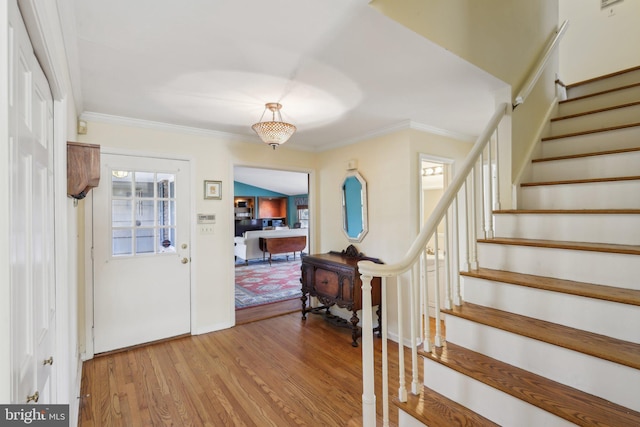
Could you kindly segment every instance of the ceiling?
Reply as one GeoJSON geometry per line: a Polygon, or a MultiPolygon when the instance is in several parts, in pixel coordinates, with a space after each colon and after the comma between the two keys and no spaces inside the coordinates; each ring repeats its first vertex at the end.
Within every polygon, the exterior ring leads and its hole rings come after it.
{"type": "Polygon", "coordinates": [[[401,129],[414,128],[471,140],[479,134],[493,112],[495,91],[505,86],[503,82],[377,12],[366,0],[215,0],[111,0],[107,1],[59,0],[67,3],[62,18],[76,105],[82,117],[92,120],[122,120],[129,123],[173,125],[205,131],[262,144],[249,127],[260,119],[266,102],[281,102],[283,119],[296,125],[298,130],[286,145],[292,148],[313,151],[321,151],[401,129]]]}

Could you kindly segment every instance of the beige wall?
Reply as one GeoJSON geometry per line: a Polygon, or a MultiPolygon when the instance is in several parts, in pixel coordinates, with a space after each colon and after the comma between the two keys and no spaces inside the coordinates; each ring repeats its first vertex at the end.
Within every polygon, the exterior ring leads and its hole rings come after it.
{"type": "MultiPolygon", "coordinates": [[[[389,263],[395,262],[406,252],[419,228],[419,153],[459,160],[463,159],[470,148],[469,143],[411,130],[383,136],[321,153],[310,153],[281,147],[274,151],[262,145],[224,140],[219,138],[105,123],[94,121],[88,123],[89,133],[79,137],[80,141],[100,144],[105,149],[128,150],[134,153],[155,154],[192,159],[193,191],[196,212],[215,212],[218,217],[214,236],[196,234],[192,236],[193,275],[192,284],[196,302],[193,332],[200,333],[232,326],[234,321],[233,222],[232,196],[233,192],[233,165],[269,167],[300,171],[310,173],[311,253],[320,253],[344,249],[350,244],[342,232],[342,221],[340,187],[346,172],[347,162],[353,159],[358,160],[358,169],[367,181],[368,193],[369,232],[361,243],[354,244],[360,251],[389,263]],[[201,196],[201,184],[206,178],[223,180],[223,197],[221,201],[204,200],[201,196]]],[[[392,297],[390,308],[395,304],[395,293],[392,297]]],[[[82,241],[84,229],[79,230],[82,241]]]]}
{"type": "MultiPolygon", "coordinates": [[[[192,288],[195,304],[193,308],[195,316],[191,331],[196,334],[233,326],[235,313],[234,307],[233,202],[233,164],[250,165],[313,172],[313,154],[281,147],[274,151],[265,145],[225,140],[218,136],[200,135],[105,123],[93,121],[88,123],[88,134],[80,137],[80,141],[98,144],[104,149],[109,148],[141,155],[153,154],[191,160],[193,208],[192,217],[197,213],[215,213],[217,217],[214,235],[192,234],[192,288]],[[223,181],[222,200],[204,200],[202,192],[205,179],[223,181]]],[[[103,177],[102,186],[109,182],[103,177]]]]}
{"type": "Polygon", "coordinates": [[[569,30],[563,40],[560,51],[560,78],[567,84],[573,83],[640,65],[640,49],[637,44],[640,39],[640,1],[634,0],[624,0],[613,4],[601,10],[600,0],[560,0],[560,20],[570,20],[569,30]]]}
{"type": "MultiPolygon", "coordinates": [[[[383,13],[504,81],[512,86],[512,94],[509,98],[514,99],[558,25],[558,0],[530,1],[496,0],[373,0],[372,5],[383,13]]],[[[558,65],[557,53],[526,103],[515,110],[512,118],[511,177],[512,182],[527,160],[526,156],[537,141],[537,135],[546,114],[555,97],[554,82],[558,65]]]]}
{"type": "MultiPolygon", "coordinates": [[[[371,139],[319,154],[318,168],[318,188],[320,252],[345,249],[350,243],[342,231],[341,195],[340,190],[350,160],[358,160],[358,170],[367,182],[369,231],[362,242],[352,244],[366,255],[378,258],[388,264],[398,262],[407,251],[418,232],[421,224],[419,217],[420,167],[419,163],[420,153],[458,161],[463,161],[472,145],[446,137],[407,129],[400,132],[371,139]]],[[[397,332],[397,296],[394,282],[390,281],[388,312],[390,334],[397,332]]],[[[404,322],[408,326],[408,313],[404,313],[404,322]]]]}

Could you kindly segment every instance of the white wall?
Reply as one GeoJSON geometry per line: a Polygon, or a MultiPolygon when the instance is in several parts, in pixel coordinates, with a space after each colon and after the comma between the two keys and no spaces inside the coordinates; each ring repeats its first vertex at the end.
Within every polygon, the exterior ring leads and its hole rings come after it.
{"type": "Polygon", "coordinates": [[[640,49],[637,44],[640,39],[640,1],[634,0],[622,0],[605,8],[601,8],[601,0],[559,0],[559,16],[561,21],[570,20],[569,28],[561,44],[560,55],[560,67],[559,76],[565,84],[569,84],[640,65],[640,49]]]}

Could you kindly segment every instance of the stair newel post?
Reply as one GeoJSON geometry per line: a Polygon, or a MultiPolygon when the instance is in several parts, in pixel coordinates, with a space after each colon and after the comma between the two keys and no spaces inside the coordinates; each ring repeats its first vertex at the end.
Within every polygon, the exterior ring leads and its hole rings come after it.
{"type": "Polygon", "coordinates": [[[372,290],[372,276],[361,275],[362,287],[362,307],[363,312],[362,325],[362,349],[363,391],[362,399],[363,409],[363,426],[368,427],[375,427],[376,423],[376,401],[374,380],[375,376],[374,363],[373,329],[372,290]]]}
{"type": "Polygon", "coordinates": [[[397,275],[397,299],[398,313],[397,317],[398,327],[398,366],[399,376],[398,399],[402,402],[407,402],[407,391],[406,387],[405,374],[404,345],[403,346],[404,338],[404,329],[402,315],[404,311],[403,304],[402,287],[402,275],[397,275]]]}
{"type": "Polygon", "coordinates": [[[416,270],[419,266],[418,263],[414,263],[410,271],[410,291],[411,295],[410,306],[410,328],[411,350],[412,375],[411,388],[412,394],[417,395],[419,392],[418,365],[417,342],[419,335],[419,328],[418,324],[419,320],[419,299],[418,295],[419,291],[418,281],[416,277],[420,273],[416,274],[416,270]]]}

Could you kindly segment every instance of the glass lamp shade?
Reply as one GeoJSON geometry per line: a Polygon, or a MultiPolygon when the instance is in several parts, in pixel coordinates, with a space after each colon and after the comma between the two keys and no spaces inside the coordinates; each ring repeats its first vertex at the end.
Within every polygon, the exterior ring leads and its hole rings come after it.
{"type": "Polygon", "coordinates": [[[278,103],[267,103],[265,106],[265,112],[263,113],[263,117],[267,110],[272,111],[272,121],[262,121],[262,116],[259,122],[253,125],[252,128],[261,139],[265,143],[271,146],[275,149],[278,145],[284,144],[293,134],[296,130],[296,126],[282,121],[280,110],[283,106],[278,103]],[[279,121],[276,121],[275,114],[277,113],[279,121]]]}
{"type": "Polygon", "coordinates": [[[253,125],[252,129],[256,132],[263,142],[275,148],[277,146],[283,144],[292,136],[296,129],[296,127],[288,123],[275,121],[270,121],[266,122],[260,122],[253,125]]]}

